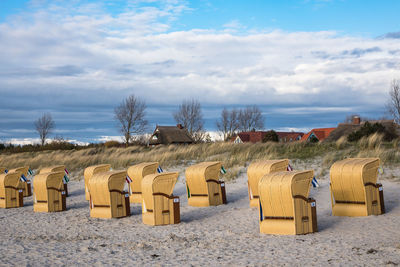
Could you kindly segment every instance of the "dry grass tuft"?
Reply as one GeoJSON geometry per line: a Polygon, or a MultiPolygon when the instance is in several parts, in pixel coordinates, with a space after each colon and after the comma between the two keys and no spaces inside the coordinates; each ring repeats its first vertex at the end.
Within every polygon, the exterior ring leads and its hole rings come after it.
{"type": "Polygon", "coordinates": [[[222,161],[227,171],[224,179],[228,180],[236,178],[240,172],[244,172],[249,162],[264,159],[277,159],[288,158],[295,161],[299,160],[305,162],[316,157],[322,157],[322,165],[323,169],[321,174],[326,174],[333,162],[348,157],[379,157],[384,163],[400,163],[400,153],[399,148],[396,144],[382,142],[382,136],[373,135],[354,144],[342,140],[335,143],[319,143],[315,144],[300,142],[287,144],[275,143],[237,144],[222,142],[181,146],[175,145],[151,147],[134,146],[126,148],[116,147],[99,147],[76,150],[44,151],[19,153],[15,154],[5,153],[0,154],[0,165],[9,168],[13,168],[24,165],[28,165],[35,170],[46,166],[60,164],[64,164],[72,171],[77,173],[81,176],[84,168],[95,164],[110,163],[114,169],[122,169],[140,162],[151,161],[157,161],[165,168],[178,165],[186,166],[203,161],[222,161]]]}

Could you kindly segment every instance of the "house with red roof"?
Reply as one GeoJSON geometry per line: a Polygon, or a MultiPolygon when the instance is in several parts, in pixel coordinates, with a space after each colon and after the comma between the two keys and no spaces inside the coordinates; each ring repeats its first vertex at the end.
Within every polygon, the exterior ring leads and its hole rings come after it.
{"type": "Polygon", "coordinates": [[[300,132],[275,132],[277,133],[279,142],[283,143],[287,143],[291,142],[300,141],[301,139],[304,135],[304,133],[300,132]]]}
{"type": "Polygon", "coordinates": [[[301,141],[308,141],[317,140],[320,142],[324,141],[325,139],[329,137],[330,133],[336,129],[337,128],[315,128],[317,129],[313,129],[308,133],[303,136],[302,135],[301,141]]]}
{"type": "MultiPolygon", "coordinates": [[[[236,136],[232,137],[231,141],[235,143],[242,143],[249,142],[253,143],[262,142],[267,133],[268,135],[268,131],[252,131],[248,132],[242,132],[237,134],[236,136]]],[[[295,132],[275,132],[277,133],[279,142],[287,143],[290,142],[299,141],[305,133],[295,132]]]]}
{"type": "Polygon", "coordinates": [[[240,143],[251,142],[253,143],[262,142],[262,141],[264,137],[267,133],[266,131],[251,131],[249,132],[243,132],[239,133],[234,137],[232,139],[233,142],[236,143],[240,143]]]}

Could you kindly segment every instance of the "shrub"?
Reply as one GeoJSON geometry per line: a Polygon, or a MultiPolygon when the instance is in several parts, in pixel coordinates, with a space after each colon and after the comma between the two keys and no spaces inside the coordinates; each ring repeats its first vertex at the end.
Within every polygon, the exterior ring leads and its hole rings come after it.
{"type": "Polygon", "coordinates": [[[106,148],[115,147],[121,147],[122,144],[120,142],[116,141],[108,141],[104,143],[104,145],[106,148]]]}
{"type": "Polygon", "coordinates": [[[350,142],[354,142],[358,141],[362,138],[364,137],[368,137],[376,133],[381,134],[383,135],[383,139],[386,141],[391,141],[397,137],[396,131],[394,127],[395,126],[386,128],[380,123],[376,123],[372,124],[368,122],[365,122],[365,123],[359,130],[355,131],[348,135],[348,141],[350,142]]]}
{"type": "Polygon", "coordinates": [[[263,138],[262,142],[278,142],[279,140],[277,133],[273,130],[270,130],[269,132],[268,130],[263,138]]]}

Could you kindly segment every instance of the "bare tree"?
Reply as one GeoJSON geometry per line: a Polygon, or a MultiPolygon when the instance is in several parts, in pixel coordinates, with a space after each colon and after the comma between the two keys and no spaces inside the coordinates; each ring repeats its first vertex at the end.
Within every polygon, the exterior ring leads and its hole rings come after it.
{"type": "Polygon", "coordinates": [[[34,127],[35,125],[36,130],[39,134],[41,141],[41,142],[42,147],[45,143],[46,139],[55,127],[55,122],[54,122],[50,113],[44,113],[43,115],[34,122],[34,127]]]}
{"type": "Polygon", "coordinates": [[[203,129],[204,123],[203,116],[202,114],[200,102],[196,100],[192,99],[193,100],[187,100],[183,101],[179,107],[178,111],[174,112],[173,116],[176,122],[176,123],[180,124],[187,129],[189,133],[196,142],[202,141],[205,135],[204,128],[203,129]]]}
{"type": "Polygon", "coordinates": [[[260,109],[255,105],[253,106],[249,106],[244,109],[240,109],[238,117],[239,125],[239,130],[244,131],[258,130],[264,128],[264,118],[260,109]]]}
{"type": "Polygon", "coordinates": [[[226,140],[233,136],[234,134],[237,130],[239,126],[238,117],[239,112],[235,108],[230,111],[229,111],[225,108],[224,108],[221,113],[221,118],[218,120],[216,122],[217,129],[224,135],[224,140],[226,140]]]}
{"type": "Polygon", "coordinates": [[[132,140],[134,134],[141,134],[145,131],[147,124],[147,120],[145,120],[145,112],[146,106],[145,102],[141,100],[134,95],[130,95],[130,96],[123,100],[121,104],[117,107],[116,107],[114,111],[115,115],[115,119],[117,119],[119,123],[118,127],[120,131],[123,135],[127,147],[132,140]]]}
{"type": "Polygon", "coordinates": [[[396,123],[400,123],[400,80],[396,80],[394,79],[391,84],[389,92],[389,99],[386,107],[388,111],[394,119],[396,123]]]}

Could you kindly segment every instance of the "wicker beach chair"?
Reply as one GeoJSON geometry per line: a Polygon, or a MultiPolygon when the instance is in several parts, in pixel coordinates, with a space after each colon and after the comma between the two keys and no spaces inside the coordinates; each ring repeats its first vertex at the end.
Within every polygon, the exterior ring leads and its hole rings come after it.
{"type": "Polygon", "coordinates": [[[4,172],[8,169],[4,167],[0,167],[0,174],[6,173],[4,172]]]}
{"type": "Polygon", "coordinates": [[[188,204],[191,206],[195,206],[200,207],[221,205],[226,203],[225,183],[219,180],[219,177],[222,164],[221,162],[204,162],[188,167],[186,170],[186,179],[188,194],[188,204]]]}
{"type": "Polygon", "coordinates": [[[88,186],[90,197],[90,216],[97,218],[117,218],[130,216],[130,209],[129,196],[128,192],[123,191],[126,180],[126,171],[108,171],[98,173],[92,176],[89,181],[88,186]]]}
{"type": "Polygon", "coordinates": [[[160,164],[157,162],[146,162],[138,164],[137,164],[128,168],[127,172],[129,177],[133,180],[130,184],[131,193],[130,198],[130,203],[137,203],[141,204],[143,200],[142,195],[142,181],[145,176],[150,174],[154,174],[157,173],[157,168],[160,164]]]}
{"type": "MultiPolygon", "coordinates": [[[[54,165],[56,166],[51,166],[40,169],[39,174],[55,172],[66,172],[66,166],[64,165],[54,165]]],[[[68,187],[66,181],[63,180],[63,189],[65,192],[65,196],[68,197],[68,187]]]]}
{"type": "Polygon", "coordinates": [[[262,177],[258,185],[258,189],[260,200],[260,232],[270,234],[291,235],[312,233],[317,231],[316,205],[315,200],[308,198],[309,191],[311,182],[313,178],[313,170],[308,171],[276,172],[268,174],[262,177]]]}
{"type": "Polygon", "coordinates": [[[16,169],[11,169],[7,172],[11,173],[15,172],[19,172],[26,177],[27,181],[21,181],[21,184],[22,182],[24,188],[23,189],[23,196],[26,197],[33,195],[32,194],[32,192],[31,181],[27,178],[28,176],[29,167],[27,166],[23,166],[25,167],[14,168],[16,169]]]}
{"type": "Polygon", "coordinates": [[[33,182],[34,190],[34,212],[55,212],[62,211],[66,210],[66,198],[64,188],[63,180],[64,174],[64,170],[61,172],[51,172],[43,173],[36,175],[33,182]]]}
{"type": "Polygon", "coordinates": [[[384,213],[385,211],[383,195],[383,188],[381,184],[377,183],[377,178],[380,161],[378,158],[351,158],[339,161],[333,164],[330,170],[330,182],[332,210],[332,214],[335,216],[360,216],[379,215],[384,213]]]}
{"type": "Polygon", "coordinates": [[[5,173],[0,174],[0,208],[15,208],[23,206],[23,190],[24,186],[20,179],[22,173],[18,172],[10,173],[5,174],[5,173]]]}
{"type": "Polygon", "coordinates": [[[265,175],[273,172],[277,172],[286,171],[288,167],[289,161],[288,159],[284,159],[280,160],[266,160],[255,162],[250,164],[247,170],[248,182],[248,188],[250,204],[250,207],[259,207],[259,203],[258,184],[261,178],[265,175]]]}
{"type": "Polygon", "coordinates": [[[172,194],[178,177],[178,172],[165,172],[163,173],[156,173],[145,176],[142,181],[142,195],[143,199],[142,210],[142,220],[144,224],[153,225],[160,225],[175,224],[180,222],[180,218],[179,197],[172,194]]]}
{"type": "Polygon", "coordinates": [[[85,196],[86,200],[89,200],[90,198],[89,190],[88,189],[88,185],[90,178],[94,175],[98,173],[110,171],[111,167],[111,165],[109,164],[103,164],[99,165],[96,165],[88,167],[84,170],[84,174],[85,192],[85,196]]]}

